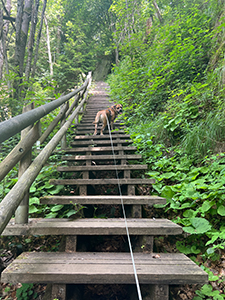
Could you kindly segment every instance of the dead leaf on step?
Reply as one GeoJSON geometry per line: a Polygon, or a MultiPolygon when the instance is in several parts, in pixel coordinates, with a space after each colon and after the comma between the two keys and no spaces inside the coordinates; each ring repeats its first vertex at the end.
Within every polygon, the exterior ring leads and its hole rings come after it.
{"type": "Polygon", "coordinates": [[[151,257],[153,258],[160,258],[160,255],[158,254],[156,254],[151,257]]]}

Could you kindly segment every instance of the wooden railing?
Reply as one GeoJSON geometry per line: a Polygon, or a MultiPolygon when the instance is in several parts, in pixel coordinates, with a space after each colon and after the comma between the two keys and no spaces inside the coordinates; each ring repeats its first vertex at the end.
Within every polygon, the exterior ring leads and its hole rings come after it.
{"type": "Polygon", "coordinates": [[[70,93],[40,107],[34,109],[32,104],[24,109],[24,113],[6,121],[0,123],[0,143],[6,140],[22,130],[21,135],[21,140],[5,159],[0,163],[0,182],[19,161],[20,163],[19,173],[17,182],[0,203],[0,235],[15,212],[15,222],[21,224],[28,223],[29,197],[29,189],[49,157],[61,140],[61,147],[66,148],[66,132],[75,118],[78,119],[77,117],[80,110],[82,110],[86,100],[91,82],[91,73],[89,73],[83,85],[79,88],[70,93]],[[61,122],[61,127],[35,159],[31,163],[31,154],[32,148],[35,143],[42,144],[53,130],[60,120],[61,122]],[[61,107],[60,112],[52,122],[43,134],[41,134],[40,119],[45,116],[58,107],[61,107]],[[69,107],[69,100],[75,96],[73,104],[69,107]],[[37,123],[33,126],[36,121],[37,123]]]}

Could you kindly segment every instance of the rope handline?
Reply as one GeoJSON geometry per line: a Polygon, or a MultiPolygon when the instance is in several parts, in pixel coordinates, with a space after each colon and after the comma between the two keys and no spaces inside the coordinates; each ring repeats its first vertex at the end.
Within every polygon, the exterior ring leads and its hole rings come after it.
{"type": "Polygon", "coordinates": [[[142,298],[139,281],[137,274],[134,258],[131,242],[130,237],[129,230],[128,228],[126,214],[124,206],[123,200],[120,183],[118,173],[117,166],[116,162],[114,149],[111,132],[110,126],[107,115],[106,116],[109,133],[112,151],[115,168],[116,173],[117,183],[119,191],[121,202],[123,215],[125,223],[126,230],[128,241],[130,251],[132,262],[134,272],[135,280],[137,288],[138,298],[140,300],[142,300],[142,298]]]}

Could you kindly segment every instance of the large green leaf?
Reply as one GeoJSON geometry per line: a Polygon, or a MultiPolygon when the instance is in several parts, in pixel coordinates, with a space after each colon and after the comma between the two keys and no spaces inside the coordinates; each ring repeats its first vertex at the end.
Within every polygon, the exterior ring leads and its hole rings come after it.
{"type": "Polygon", "coordinates": [[[222,216],[225,216],[225,206],[222,205],[221,204],[217,210],[218,214],[222,216]]]}
{"type": "Polygon", "coordinates": [[[210,230],[212,227],[209,222],[209,221],[203,218],[191,218],[190,221],[192,225],[193,226],[185,227],[183,229],[184,231],[191,234],[202,234],[210,230]]]}

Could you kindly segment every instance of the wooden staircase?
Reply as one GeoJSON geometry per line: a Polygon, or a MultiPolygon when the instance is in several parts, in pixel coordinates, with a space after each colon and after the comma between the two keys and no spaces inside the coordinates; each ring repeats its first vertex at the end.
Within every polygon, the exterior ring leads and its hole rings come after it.
{"type": "MultiPolygon", "coordinates": [[[[50,183],[56,185],[65,185],[66,189],[75,194],[41,197],[41,204],[79,204],[87,206],[94,205],[120,205],[121,203],[116,175],[118,172],[122,196],[128,218],[127,222],[132,243],[136,268],[144,300],[169,300],[169,285],[207,283],[207,274],[199,267],[183,254],[177,253],[153,253],[154,236],[182,234],[182,227],[166,219],[156,219],[142,218],[142,206],[147,205],[151,206],[157,203],[165,203],[165,199],[151,195],[146,196],[136,195],[136,185],[151,185],[155,180],[142,178],[140,175],[148,166],[137,162],[141,160],[141,155],[135,153],[136,148],[132,146],[130,138],[120,127],[119,120],[115,125],[116,129],[112,134],[115,158],[112,153],[111,144],[107,130],[103,136],[93,136],[94,128],[93,121],[97,111],[111,105],[103,83],[89,99],[83,118],[76,128],[76,135],[71,144],[71,148],[66,149],[62,159],[67,161],[69,165],[58,167],[58,171],[67,173],[67,179],[51,179],[50,183]],[[108,194],[109,190],[114,191],[108,194]],[[137,175],[133,179],[133,174],[137,175]],[[99,190],[103,192],[99,195],[99,190]]],[[[138,299],[135,287],[134,273],[129,252],[85,252],[86,247],[79,247],[79,238],[83,236],[126,236],[125,223],[123,217],[117,218],[90,218],[85,217],[73,219],[30,219],[28,224],[23,225],[17,224],[12,219],[4,231],[2,235],[56,235],[65,236],[65,245],[64,252],[51,253],[37,252],[23,253],[8,266],[2,273],[1,281],[13,283],[51,283],[51,295],[48,299],[66,300],[66,284],[73,284],[76,295],[73,299],[82,299],[82,289],[84,285],[93,284],[122,284],[129,285],[130,294],[127,299],[138,299]],[[84,252],[76,252],[78,248],[84,252]]],[[[86,214],[85,208],[82,214],[86,214]]]]}

